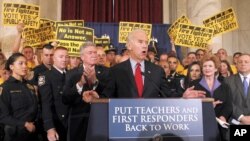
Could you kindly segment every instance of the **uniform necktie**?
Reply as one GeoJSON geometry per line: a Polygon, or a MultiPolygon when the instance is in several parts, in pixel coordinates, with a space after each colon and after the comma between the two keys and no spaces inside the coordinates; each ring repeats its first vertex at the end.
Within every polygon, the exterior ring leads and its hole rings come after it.
{"type": "Polygon", "coordinates": [[[143,83],[141,71],[141,65],[142,64],[138,63],[136,65],[135,75],[135,79],[138,92],[138,96],[141,97],[142,97],[143,87],[143,83]]]}
{"type": "Polygon", "coordinates": [[[248,93],[248,88],[247,77],[244,77],[243,83],[244,89],[244,94],[246,98],[248,93]]]}

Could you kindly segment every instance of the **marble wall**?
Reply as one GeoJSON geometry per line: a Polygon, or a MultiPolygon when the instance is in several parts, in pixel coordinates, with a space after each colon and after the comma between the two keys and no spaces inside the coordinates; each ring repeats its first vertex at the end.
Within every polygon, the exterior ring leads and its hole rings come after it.
{"type": "MultiPolygon", "coordinates": [[[[241,52],[250,53],[250,48],[248,47],[250,43],[250,13],[250,7],[249,9],[250,1],[248,0],[206,0],[208,1],[202,0],[170,0],[170,4],[171,3],[169,8],[171,13],[169,19],[170,17],[170,23],[174,21],[177,18],[183,15],[187,15],[191,20],[194,24],[200,25],[202,20],[214,14],[219,11],[224,10],[230,7],[233,7],[237,15],[239,25],[239,29],[226,33],[213,39],[213,52],[215,52],[220,48],[225,48],[228,52],[229,55],[232,56],[234,52],[240,51],[241,52]]],[[[183,48],[184,55],[187,51],[187,48],[183,48]]]]}
{"type": "Polygon", "coordinates": [[[229,33],[226,33],[223,37],[223,46],[231,51],[231,53],[238,51],[248,53],[250,53],[250,47],[249,49],[250,41],[250,13],[249,15],[250,11],[249,5],[250,7],[250,1],[248,0],[222,0],[222,8],[224,9],[228,7],[233,7],[235,10],[238,18],[239,28],[239,29],[229,33]]]}

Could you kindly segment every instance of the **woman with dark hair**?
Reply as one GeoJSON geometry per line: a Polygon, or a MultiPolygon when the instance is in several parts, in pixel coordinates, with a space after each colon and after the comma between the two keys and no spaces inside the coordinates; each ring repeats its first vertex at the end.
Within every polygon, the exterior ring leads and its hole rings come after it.
{"type": "Polygon", "coordinates": [[[11,76],[1,85],[0,90],[0,106],[1,110],[0,119],[0,123],[4,124],[4,130],[5,134],[4,141],[36,141],[37,139],[35,132],[36,128],[35,123],[37,116],[37,98],[34,87],[27,82],[24,78],[27,74],[28,70],[27,61],[23,54],[19,53],[15,53],[7,60],[5,69],[11,72],[11,76]]]}
{"type": "Polygon", "coordinates": [[[220,63],[219,72],[218,79],[220,82],[224,82],[223,81],[225,77],[229,77],[229,76],[233,75],[233,72],[228,61],[226,60],[222,60],[220,63]]]}
{"type": "Polygon", "coordinates": [[[195,82],[193,81],[198,80],[200,79],[202,75],[201,68],[200,64],[198,62],[194,62],[192,63],[188,66],[187,75],[184,79],[184,82],[180,84],[183,84],[182,88],[183,87],[185,89],[186,89],[192,86],[195,82]]]}

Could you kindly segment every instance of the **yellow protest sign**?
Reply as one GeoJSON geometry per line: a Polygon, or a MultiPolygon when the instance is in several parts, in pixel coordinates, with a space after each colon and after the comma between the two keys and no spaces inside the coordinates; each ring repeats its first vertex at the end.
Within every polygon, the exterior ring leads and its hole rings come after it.
{"type": "Polygon", "coordinates": [[[94,43],[97,45],[102,45],[103,46],[111,44],[110,43],[110,38],[94,38],[94,43]]]}
{"type": "Polygon", "coordinates": [[[40,17],[39,6],[30,4],[12,3],[3,2],[2,9],[3,25],[8,26],[15,26],[19,23],[21,22],[24,23],[25,27],[32,28],[38,28],[39,26],[39,19],[40,17]]]}
{"type": "Polygon", "coordinates": [[[54,26],[55,28],[55,23],[57,22],[49,19],[44,18],[40,18],[40,22],[39,20],[40,24],[48,23],[49,22],[53,28],[54,26]]]}
{"type": "Polygon", "coordinates": [[[185,24],[180,24],[180,29],[179,27],[178,33],[175,40],[175,44],[177,45],[189,47],[193,47],[198,48],[207,49],[207,45],[211,40],[212,39],[214,30],[211,28],[197,26],[185,24]]]}
{"type": "Polygon", "coordinates": [[[50,41],[54,41],[55,39],[55,35],[53,31],[53,27],[52,27],[51,23],[47,22],[49,23],[45,23],[41,24],[39,28],[38,29],[32,28],[25,28],[23,32],[23,37],[25,40],[24,45],[27,46],[34,46],[32,47],[36,46],[50,42],[50,41]]]}
{"type": "Polygon", "coordinates": [[[82,20],[69,20],[59,21],[55,21],[48,19],[44,18],[40,18],[40,24],[48,22],[50,22],[53,27],[54,32],[56,32],[57,27],[60,26],[71,26],[84,27],[84,21],[82,20]]]}
{"type": "Polygon", "coordinates": [[[129,33],[135,29],[141,29],[145,31],[148,37],[149,40],[151,38],[152,24],[139,23],[133,22],[120,22],[119,25],[119,43],[126,43],[127,37],[129,33]]]}
{"type": "Polygon", "coordinates": [[[179,29],[179,25],[182,24],[191,24],[191,22],[186,16],[182,16],[176,20],[169,28],[168,31],[167,30],[169,36],[173,38],[173,40],[175,40],[177,33],[177,32],[179,29]]]}
{"type": "Polygon", "coordinates": [[[68,49],[70,57],[71,56],[79,56],[80,54],[80,46],[85,42],[89,41],[93,42],[94,38],[94,29],[84,27],[66,26],[60,26],[57,28],[57,32],[56,37],[59,42],[60,42],[60,46],[66,47],[68,49]]]}
{"type": "Polygon", "coordinates": [[[55,22],[54,23],[56,22],[49,19],[44,18],[40,18],[39,24],[40,23],[41,24],[49,22],[53,23],[51,22],[55,22]]]}
{"type": "Polygon", "coordinates": [[[213,16],[209,18],[204,20],[203,23],[206,27],[209,27],[214,29],[214,35],[219,35],[223,33],[224,33],[237,29],[239,27],[238,24],[236,15],[233,9],[231,8],[230,8],[226,10],[216,14],[213,16]]]}
{"type": "Polygon", "coordinates": [[[67,20],[63,21],[56,21],[55,25],[55,29],[57,29],[57,27],[62,26],[73,26],[80,27],[84,27],[84,21],[82,20],[67,20]]]}

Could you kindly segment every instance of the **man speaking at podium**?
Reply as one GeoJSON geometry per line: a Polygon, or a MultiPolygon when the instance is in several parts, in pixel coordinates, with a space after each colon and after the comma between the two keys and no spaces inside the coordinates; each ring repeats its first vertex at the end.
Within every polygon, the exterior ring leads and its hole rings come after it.
{"type": "Polygon", "coordinates": [[[192,88],[189,88],[183,93],[180,88],[176,93],[172,93],[166,82],[164,71],[161,67],[147,61],[146,60],[147,53],[148,49],[148,39],[144,30],[137,29],[129,33],[127,40],[126,46],[130,53],[130,57],[128,60],[116,65],[110,69],[108,80],[108,83],[103,92],[98,94],[96,91],[90,90],[83,93],[82,97],[85,102],[92,102],[93,99],[101,97],[116,98],[149,98],[170,97],[182,97],[180,96],[189,97],[205,97],[205,96],[203,91],[197,91],[192,88]]]}

